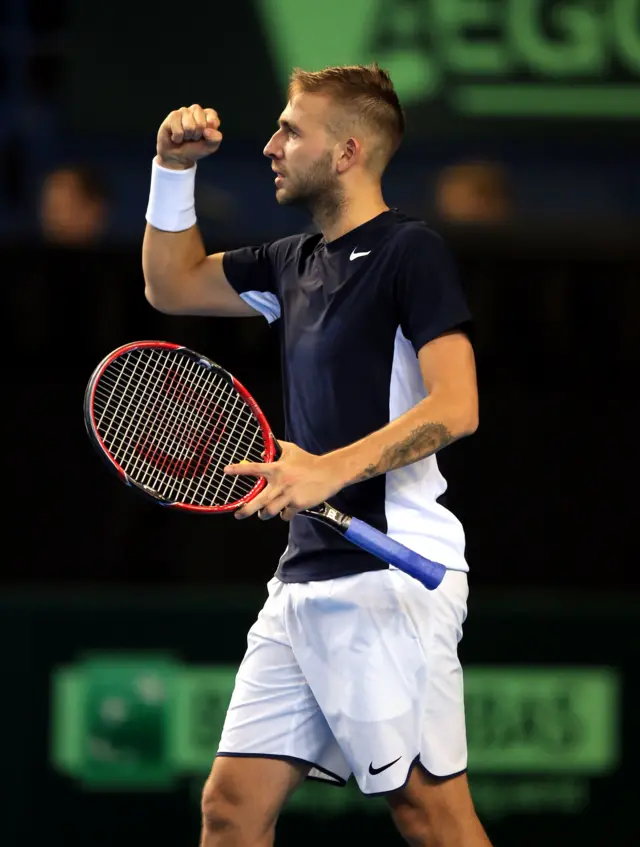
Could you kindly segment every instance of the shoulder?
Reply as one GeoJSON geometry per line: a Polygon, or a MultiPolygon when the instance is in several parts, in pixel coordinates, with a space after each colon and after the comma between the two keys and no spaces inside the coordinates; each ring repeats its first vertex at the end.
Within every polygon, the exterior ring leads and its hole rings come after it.
{"type": "Polygon", "coordinates": [[[427,276],[432,279],[439,278],[455,278],[458,273],[457,262],[452,251],[441,234],[434,230],[424,221],[406,216],[394,210],[395,218],[391,243],[391,252],[394,266],[396,270],[396,278],[401,279],[417,277],[421,279],[427,276]]]}
{"type": "Polygon", "coordinates": [[[391,234],[391,240],[394,247],[401,253],[410,257],[412,250],[422,255],[427,254],[436,254],[446,248],[443,237],[428,225],[425,221],[405,215],[397,210],[394,210],[394,223],[391,234]]]}

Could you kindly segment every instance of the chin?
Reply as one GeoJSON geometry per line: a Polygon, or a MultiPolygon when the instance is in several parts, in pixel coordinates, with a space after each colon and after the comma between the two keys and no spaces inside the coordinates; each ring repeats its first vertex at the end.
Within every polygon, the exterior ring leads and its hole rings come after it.
{"type": "Polygon", "coordinates": [[[296,201],[294,197],[287,193],[286,189],[278,188],[275,195],[276,201],[281,205],[289,205],[296,201]]]}

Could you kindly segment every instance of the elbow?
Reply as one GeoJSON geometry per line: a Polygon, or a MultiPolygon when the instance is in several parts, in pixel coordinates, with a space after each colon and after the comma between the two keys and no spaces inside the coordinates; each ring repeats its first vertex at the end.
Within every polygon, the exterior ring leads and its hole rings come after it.
{"type": "Polygon", "coordinates": [[[459,407],[451,417],[450,426],[456,440],[467,437],[474,434],[477,430],[479,425],[479,421],[478,406],[475,404],[470,406],[459,407]]]}
{"type": "Polygon", "coordinates": [[[156,310],[162,313],[171,315],[180,314],[165,293],[164,294],[146,282],[144,291],[147,302],[156,310]]]}
{"type": "Polygon", "coordinates": [[[461,421],[462,429],[462,437],[466,437],[474,434],[477,430],[479,426],[479,412],[477,404],[474,404],[474,406],[466,411],[466,413],[461,421]]]}
{"type": "Polygon", "coordinates": [[[463,433],[464,437],[472,435],[476,432],[479,426],[479,417],[477,413],[474,415],[469,417],[465,425],[463,433]]]}
{"type": "MultiPolygon", "coordinates": [[[[446,398],[441,396],[437,399],[442,413],[436,415],[434,406],[425,407],[425,423],[428,424],[438,420],[437,426],[442,427],[447,434],[447,444],[474,434],[477,430],[479,425],[479,416],[477,398],[472,398],[456,396],[450,396],[446,398]]],[[[426,401],[429,405],[436,395],[432,394],[426,401]]]]}

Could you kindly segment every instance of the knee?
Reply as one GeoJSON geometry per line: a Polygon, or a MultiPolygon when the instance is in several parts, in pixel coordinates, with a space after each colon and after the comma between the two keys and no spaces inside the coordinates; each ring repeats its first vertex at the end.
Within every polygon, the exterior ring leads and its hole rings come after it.
{"type": "MultiPolygon", "coordinates": [[[[474,810],[465,780],[457,783],[431,783],[426,786],[424,782],[419,790],[409,791],[395,796],[390,802],[393,819],[398,830],[406,842],[414,847],[446,847],[453,844],[473,844],[490,846],[474,810]]],[[[418,787],[416,779],[414,789],[418,787]]]]}
{"type": "Polygon", "coordinates": [[[395,805],[392,809],[392,815],[396,828],[405,841],[413,847],[422,847],[427,844],[431,847],[437,847],[442,843],[438,839],[438,828],[423,808],[408,803],[395,805]]]}
{"type": "Polygon", "coordinates": [[[243,830],[243,803],[241,798],[228,788],[209,779],[205,785],[202,795],[201,806],[203,828],[206,833],[215,834],[243,830]]]}
{"type": "Polygon", "coordinates": [[[397,829],[407,843],[415,847],[441,847],[455,843],[466,843],[464,836],[467,831],[468,810],[462,802],[454,802],[454,798],[448,797],[447,786],[436,785],[431,790],[410,791],[395,798],[391,805],[392,816],[397,829]]]}

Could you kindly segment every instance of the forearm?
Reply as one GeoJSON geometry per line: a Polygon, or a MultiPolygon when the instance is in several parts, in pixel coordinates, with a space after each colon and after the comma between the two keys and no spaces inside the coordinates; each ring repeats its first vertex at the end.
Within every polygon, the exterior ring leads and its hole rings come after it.
{"type": "Polygon", "coordinates": [[[192,269],[205,260],[206,252],[196,221],[194,201],[195,167],[187,168],[156,160],[153,166],[146,227],[142,249],[142,263],[147,299],[157,308],[170,311],[178,300],[184,279],[192,269]]]}
{"type": "Polygon", "coordinates": [[[381,429],[352,444],[328,454],[343,480],[343,487],[408,465],[435,453],[455,441],[474,432],[477,427],[477,414],[467,408],[458,408],[445,398],[428,397],[381,429]]]}

